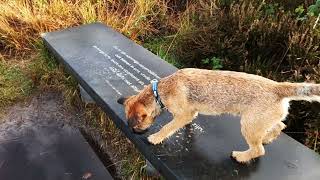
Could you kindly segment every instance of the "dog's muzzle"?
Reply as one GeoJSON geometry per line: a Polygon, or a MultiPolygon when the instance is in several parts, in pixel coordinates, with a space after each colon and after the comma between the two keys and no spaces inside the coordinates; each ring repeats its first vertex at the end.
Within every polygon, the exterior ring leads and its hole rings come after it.
{"type": "Polygon", "coordinates": [[[130,119],[129,118],[128,123],[129,127],[133,128],[137,125],[137,121],[130,119]]]}
{"type": "Polygon", "coordinates": [[[148,130],[143,130],[138,128],[137,126],[137,122],[133,120],[129,120],[128,123],[129,127],[131,128],[134,133],[136,133],[141,134],[146,132],[148,130]]]}
{"type": "Polygon", "coordinates": [[[147,130],[148,129],[142,130],[138,128],[132,128],[132,131],[137,134],[142,134],[146,132],[147,130]]]}

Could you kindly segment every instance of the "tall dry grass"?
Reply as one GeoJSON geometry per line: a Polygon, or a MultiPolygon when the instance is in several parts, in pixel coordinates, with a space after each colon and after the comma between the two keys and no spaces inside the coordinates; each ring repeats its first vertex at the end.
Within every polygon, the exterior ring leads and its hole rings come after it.
{"type": "Polygon", "coordinates": [[[132,39],[137,40],[159,32],[159,25],[166,26],[166,22],[158,22],[165,21],[168,17],[168,7],[166,1],[154,0],[130,0],[126,1],[120,0],[37,0],[3,0],[0,3],[1,14],[0,12],[0,47],[2,53],[11,55],[23,53],[27,53],[34,50],[34,43],[38,41],[41,33],[83,24],[99,21],[111,26],[132,39]]]}

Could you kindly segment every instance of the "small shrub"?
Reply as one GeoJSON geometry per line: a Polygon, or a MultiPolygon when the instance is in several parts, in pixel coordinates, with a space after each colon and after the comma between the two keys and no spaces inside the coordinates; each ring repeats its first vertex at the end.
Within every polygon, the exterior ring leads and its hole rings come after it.
{"type": "Polygon", "coordinates": [[[291,11],[293,12],[298,6],[303,5],[305,7],[307,7],[314,3],[315,0],[266,0],[264,1],[268,4],[272,4],[276,3],[280,5],[279,6],[283,7],[286,11],[291,11]]]}
{"type": "Polygon", "coordinates": [[[202,60],[202,62],[203,64],[208,66],[213,70],[217,69],[221,69],[223,67],[222,64],[222,59],[215,57],[211,57],[213,58],[207,58],[202,60]]]}
{"type": "Polygon", "coordinates": [[[307,10],[308,10],[308,15],[311,16],[318,16],[320,13],[320,0],[316,0],[315,4],[310,5],[307,10]]]}
{"type": "Polygon", "coordinates": [[[213,57],[221,57],[223,60],[224,69],[240,71],[245,71],[262,75],[279,80],[290,79],[300,81],[307,78],[307,74],[316,74],[314,67],[318,67],[320,56],[320,51],[319,47],[320,41],[319,35],[312,28],[315,19],[308,19],[302,22],[297,20],[291,12],[287,12],[283,10],[278,6],[271,6],[273,9],[267,13],[265,7],[271,8],[263,3],[260,4],[248,1],[240,1],[242,2],[232,4],[227,8],[208,9],[209,4],[202,3],[188,7],[193,15],[181,20],[189,23],[189,28],[184,28],[184,31],[180,32],[171,52],[176,55],[181,63],[187,66],[200,67],[205,67],[201,60],[213,57]]]}

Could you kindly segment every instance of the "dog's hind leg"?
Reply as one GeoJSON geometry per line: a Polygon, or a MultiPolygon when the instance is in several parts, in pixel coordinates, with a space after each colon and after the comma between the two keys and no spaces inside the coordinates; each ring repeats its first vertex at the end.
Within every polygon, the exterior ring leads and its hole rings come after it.
{"type": "Polygon", "coordinates": [[[280,122],[276,124],[269,130],[268,131],[266,135],[263,139],[263,141],[262,139],[263,144],[268,144],[270,143],[278,137],[281,133],[281,131],[287,126],[282,122],[280,122]]]}
{"type": "Polygon", "coordinates": [[[274,107],[279,107],[278,111],[280,112],[276,113],[273,113],[273,115],[279,115],[277,116],[273,116],[273,118],[277,119],[278,121],[276,124],[269,129],[268,130],[266,135],[263,139],[263,144],[268,144],[272,142],[274,140],[280,135],[282,130],[287,126],[282,122],[286,117],[288,113],[289,103],[289,99],[282,99],[279,104],[276,106],[274,107]],[[280,114],[281,116],[280,118],[278,117],[280,114]]]}
{"type": "Polygon", "coordinates": [[[279,128],[273,131],[281,133],[278,130],[285,127],[282,126],[285,124],[279,124],[287,112],[281,107],[281,102],[273,102],[272,105],[268,104],[266,100],[265,102],[260,102],[256,105],[252,105],[251,107],[256,107],[250,109],[250,111],[243,113],[241,119],[241,132],[250,148],[245,151],[233,151],[231,156],[239,162],[244,163],[248,162],[254,158],[256,158],[265,154],[265,150],[262,143],[266,138],[267,136],[271,137],[267,130],[271,130],[274,126],[279,128]],[[266,106],[261,106],[263,104],[266,106]]]}
{"type": "MultiPolygon", "coordinates": [[[[280,111],[274,108],[275,109],[270,109],[264,112],[258,109],[252,110],[252,112],[256,112],[256,114],[246,113],[242,116],[241,123],[241,132],[249,146],[249,149],[245,151],[233,151],[232,153],[232,157],[236,159],[238,162],[242,163],[246,163],[253,159],[254,158],[256,158],[265,154],[265,150],[262,143],[264,138],[267,134],[267,130],[269,129],[279,122],[281,117],[281,109],[280,111]],[[259,112],[263,112],[264,113],[259,113],[259,112]]],[[[267,108],[262,108],[265,109],[267,108]]]]}
{"type": "Polygon", "coordinates": [[[265,131],[261,130],[264,129],[260,127],[258,131],[257,126],[261,126],[261,123],[257,123],[255,119],[252,118],[248,119],[244,116],[241,120],[241,131],[246,141],[249,146],[249,149],[245,151],[233,151],[232,153],[232,157],[237,161],[241,163],[246,163],[250,161],[252,159],[261,156],[265,154],[265,150],[262,144],[262,140],[265,135],[265,131]]]}
{"type": "Polygon", "coordinates": [[[162,142],[163,140],[167,138],[173,134],[178,130],[188,124],[194,119],[195,113],[186,113],[188,114],[180,115],[175,115],[172,121],[171,121],[163,127],[160,130],[160,131],[156,133],[151,135],[148,137],[148,141],[153,144],[158,144],[162,142]]]}

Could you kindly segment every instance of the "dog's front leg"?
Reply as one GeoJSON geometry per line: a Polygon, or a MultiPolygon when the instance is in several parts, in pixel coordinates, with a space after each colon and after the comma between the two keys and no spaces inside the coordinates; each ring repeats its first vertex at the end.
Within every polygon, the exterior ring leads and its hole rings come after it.
{"type": "Polygon", "coordinates": [[[175,116],[171,122],[170,122],[160,129],[160,131],[156,133],[151,135],[148,137],[148,141],[153,144],[158,144],[162,142],[163,140],[167,138],[173,134],[178,130],[183,127],[187,124],[191,122],[193,119],[193,115],[189,116],[175,116]]]}

